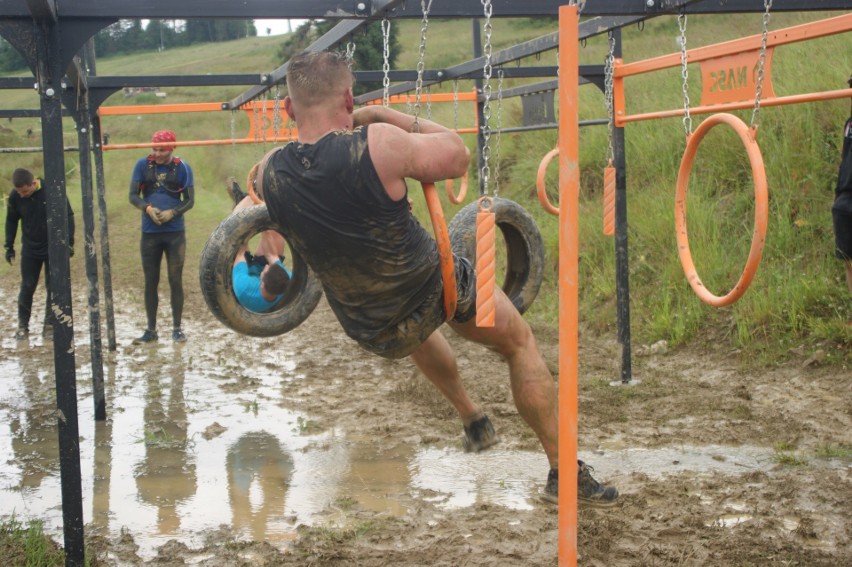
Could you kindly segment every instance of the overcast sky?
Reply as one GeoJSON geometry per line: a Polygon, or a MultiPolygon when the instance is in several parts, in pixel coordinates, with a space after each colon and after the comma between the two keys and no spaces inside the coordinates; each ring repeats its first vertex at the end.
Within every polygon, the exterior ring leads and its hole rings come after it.
{"type": "Polygon", "coordinates": [[[305,20],[299,20],[295,19],[291,20],[281,19],[255,19],[255,26],[259,36],[276,35],[284,34],[296,29],[305,20]],[[271,30],[271,34],[267,34],[267,29],[271,30]]]}

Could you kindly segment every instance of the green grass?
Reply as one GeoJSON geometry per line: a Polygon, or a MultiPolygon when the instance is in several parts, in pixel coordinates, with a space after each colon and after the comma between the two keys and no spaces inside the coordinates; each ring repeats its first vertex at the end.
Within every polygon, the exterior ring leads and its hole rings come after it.
{"type": "MultiPolygon", "coordinates": [[[[852,364],[852,308],[840,263],[834,259],[830,211],[839,158],[842,125],[850,110],[848,99],[763,109],[758,139],[766,166],[770,197],[769,224],[762,262],[749,291],[735,305],[718,310],[700,302],[687,284],[676,252],[674,225],[674,184],[686,140],[679,118],[632,124],[626,128],[631,318],[634,345],[667,339],[671,347],[721,336],[751,364],[772,364],[789,357],[792,346],[825,350],[825,364],[852,364]]],[[[726,293],[740,276],[749,248],[754,212],[751,174],[740,141],[723,126],[709,133],[698,154],[689,189],[687,218],[693,259],[703,282],[716,294],[726,293]]],[[[601,234],[601,185],[607,145],[606,128],[583,128],[580,135],[580,315],[596,333],[615,333],[615,276],[613,239],[601,234]]],[[[499,194],[516,200],[533,214],[545,238],[547,260],[544,286],[527,316],[536,325],[555,325],[558,312],[557,274],[559,249],[557,220],[538,205],[534,178],[541,158],[556,145],[556,131],[503,134],[498,155],[492,154],[492,173],[499,163],[499,194]]],[[[271,146],[229,145],[183,148],[175,152],[193,167],[196,183],[196,207],[188,213],[187,299],[196,293],[194,271],[206,237],[232,207],[223,185],[230,175],[243,183],[246,172],[271,146]]],[[[141,298],[141,269],[138,259],[139,212],[128,204],[128,184],[133,165],[146,151],[107,151],[104,160],[114,290],[141,298]]],[[[847,34],[779,47],[773,61],[773,83],[778,96],[845,87],[849,69],[831,62],[852,60],[852,46],[847,34]]],[[[257,38],[170,50],[154,72],[163,74],[268,72],[282,64],[275,57],[281,38],[257,38]]],[[[145,142],[156,129],[175,129],[179,139],[231,139],[231,112],[181,114],[105,117],[102,124],[114,143],[145,142]]],[[[628,111],[639,112],[682,107],[679,69],[630,78],[627,82],[628,111]]],[[[432,20],[428,31],[426,64],[430,69],[450,66],[471,59],[471,22],[432,20]]],[[[623,31],[625,62],[676,52],[677,25],[674,18],[662,17],[623,31]]],[[[687,46],[696,47],[760,32],[760,14],[735,16],[690,16],[687,46]]],[[[494,50],[555,31],[555,22],[495,20],[494,50]]],[[[168,88],[166,98],[150,97],[149,102],[222,102],[246,90],[242,87],[168,88]]],[[[9,148],[40,144],[38,119],[16,119],[0,128],[0,143],[9,148]],[[25,136],[28,126],[36,132],[32,138],[25,136]]],[[[98,60],[98,75],[119,75],[150,67],[151,53],[98,60]]],[[[416,66],[420,21],[398,21],[403,51],[397,68],[412,69],[416,66]]],[[[78,157],[72,151],[65,154],[68,193],[77,215],[77,242],[83,242],[78,157]]],[[[604,117],[603,96],[594,86],[580,88],[580,119],[604,117]]],[[[18,166],[44,171],[40,154],[2,154],[0,160],[7,179],[18,166]]],[[[606,50],[606,37],[593,37],[580,50],[581,64],[601,64],[606,50]]],[[[770,19],[770,31],[832,15],[777,13],[770,19]]],[[[28,91],[8,91],[4,96],[5,108],[38,108],[37,95],[28,91]]],[[[501,109],[503,126],[521,125],[520,99],[506,99],[501,109]]],[[[431,113],[436,120],[451,126],[455,115],[452,105],[434,105],[431,113]]],[[[412,185],[413,208],[425,226],[430,223],[419,191],[412,185]]],[[[691,65],[689,85],[691,101],[700,99],[699,67],[691,65]]],[[[237,138],[245,136],[249,118],[240,110],[232,116],[237,138]]],[[[474,125],[472,104],[459,107],[458,122],[461,127],[474,125]]],[[[85,288],[82,254],[72,260],[78,291],[85,288]]],[[[526,66],[555,64],[553,51],[523,62],[526,66]]],[[[552,199],[556,201],[557,167],[552,163],[546,179],[552,199]]],[[[105,105],[138,104],[141,99],[116,93],[105,105]]],[[[65,144],[77,145],[73,123],[65,119],[65,144]]],[[[14,282],[19,272],[3,264],[0,277],[14,282]]],[[[475,198],[476,164],[472,163],[469,202],[475,198]]],[[[506,79],[504,89],[541,80],[506,79]]],[[[448,221],[459,208],[444,200],[448,221]]],[[[433,88],[433,92],[452,92],[451,82],[433,88]]],[[[476,147],[473,136],[464,137],[470,148],[476,147]]],[[[460,91],[470,90],[471,83],[460,83],[460,91]]],[[[746,122],[752,113],[739,112],[746,122]]]]}
{"type": "Polygon", "coordinates": [[[0,555],[6,565],[34,567],[58,567],[65,564],[65,555],[62,549],[50,538],[44,534],[42,521],[31,521],[25,525],[16,519],[14,513],[9,519],[0,521],[0,555]]]}

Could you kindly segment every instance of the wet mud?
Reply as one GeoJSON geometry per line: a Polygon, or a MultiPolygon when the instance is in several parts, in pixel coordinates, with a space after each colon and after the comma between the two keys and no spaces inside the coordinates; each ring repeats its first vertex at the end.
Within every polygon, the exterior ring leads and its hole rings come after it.
{"type": "MultiPolygon", "coordinates": [[[[163,334],[155,345],[131,345],[143,319],[141,298],[116,297],[118,350],[103,357],[108,420],[95,423],[85,298],[75,298],[75,328],[84,519],[88,553],[102,565],[181,565],[540,566],[556,564],[558,509],[537,499],[547,473],[547,462],[533,435],[514,411],[505,366],[496,356],[445,331],[458,354],[461,372],[472,394],[492,418],[502,443],[478,455],[462,452],[461,426],[451,408],[408,361],[388,361],[364,352],[342,334],[324,299],[305,322],[282,337],[254,338],[236,334],[214,319],[197,291],[187,295],[184,330],[189,342],[175,345],[163,334]]],[[[634,358],[637,385],[613,387],[620,351],[614,340],[582,330],[580,353],[580,456],[595,468],[595,477],[618,485],[622,495],[616,508],[579,510],[578,551],[581,565],[842,565],[852,563],[852,465],[849,461],[852,387],[850,370],[796,362],[766,370],[743,370],[732,353],[711,346],[654,352],[634,358]]],[[[0,344],[0,515],[43,519],[47,531],[62,541],[52,343],[35,334],[25,344],[14,341],[11,323],[0,344]]],[[[551,369],[558,369],[556,329],[535,328],[542,351],[551,369]]],[[[14,321],[15,279],[2,281],[0,315],[14,321]]],[[[161,301],[160,321],[168,321],[168,301],[161,301]]]]}

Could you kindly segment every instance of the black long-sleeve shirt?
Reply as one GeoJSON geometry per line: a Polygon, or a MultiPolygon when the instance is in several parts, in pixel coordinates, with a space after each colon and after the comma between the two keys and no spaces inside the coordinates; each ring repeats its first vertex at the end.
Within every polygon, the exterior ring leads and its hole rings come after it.
{"type": "MultiPolygon", "coordinates": [[[[22,229],[21,248],[21,255],[36,258],[48,258],[48,236],[46,202],[46,191],[41,187],[42,183],[39,179],[40,188],[27,198],[22,197],[18,192],[13,189],[8,196],[7,204],[5,248],[9,249],[14,247],[19,221],[22,229]]],[[[67,200],[69,246],[73,247],[75,230],[74,217],[70,204],[67,200]]]]}

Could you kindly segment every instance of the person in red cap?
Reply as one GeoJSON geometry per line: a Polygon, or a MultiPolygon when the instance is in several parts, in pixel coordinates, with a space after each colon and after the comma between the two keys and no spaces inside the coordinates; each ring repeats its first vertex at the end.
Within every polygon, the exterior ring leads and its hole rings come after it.
{"type": "Polygon", "coordinates": [[[166,257],[173,323],[172,339],[176,342],[187,341],[181,326],[184,299],[182,277],[186,247],[184,214],[194,206],[193,174],[190,165],[173,155],[176,139],[175,132],[161,129],[152,136],[152,151],[150,155],[137,161],[131,178],[129,199],[131,204],[142,211],[142,232],[140,245],[144,282],[144,297],[147,321],[147,327],[141,336],[133,341],[137,344],[151,343],[158,340],[157,326],[158,288],[163,254],[166,257]]]}

